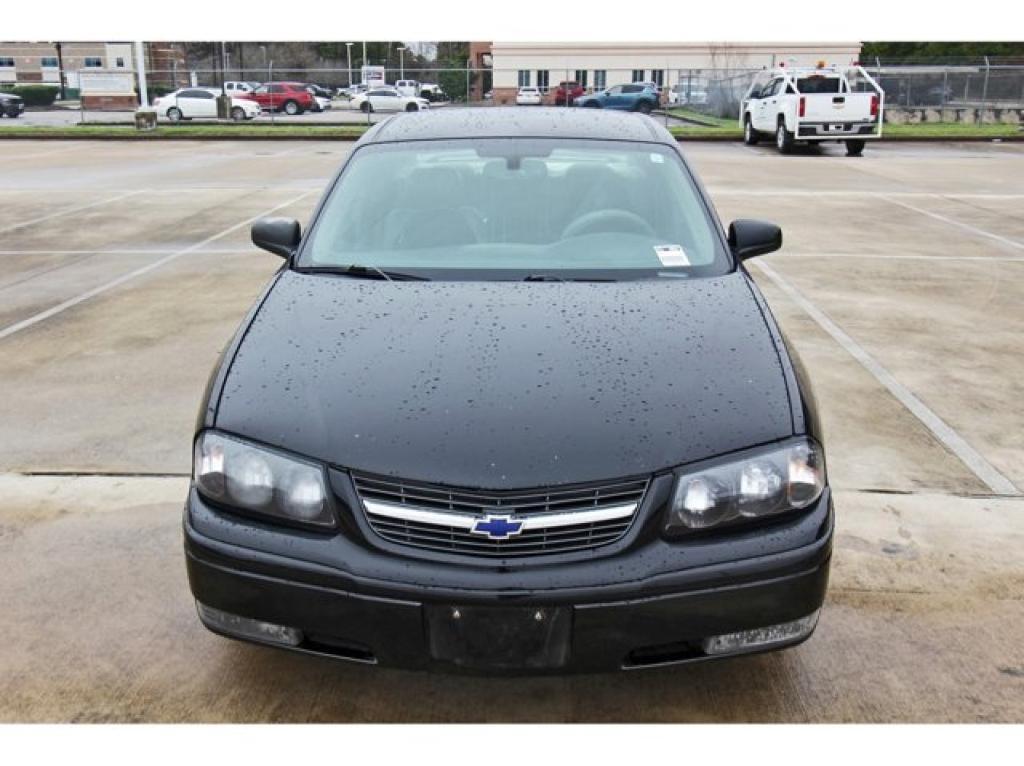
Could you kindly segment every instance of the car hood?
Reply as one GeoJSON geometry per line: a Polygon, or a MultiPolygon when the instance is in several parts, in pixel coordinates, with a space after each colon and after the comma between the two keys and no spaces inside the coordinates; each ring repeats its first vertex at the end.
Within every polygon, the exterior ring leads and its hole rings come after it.
{"type": "Polygon", "coordinates": [[[644,474],[790,436],[792,423],[788,392],[777,350],[744,274],[692,280],[668,279],[610,283],[387,282],[284,271],[266,297],[239,346],[223,385],[215,427],[342,467],[447,485],[496,489],[554,485],[644,474]]]}

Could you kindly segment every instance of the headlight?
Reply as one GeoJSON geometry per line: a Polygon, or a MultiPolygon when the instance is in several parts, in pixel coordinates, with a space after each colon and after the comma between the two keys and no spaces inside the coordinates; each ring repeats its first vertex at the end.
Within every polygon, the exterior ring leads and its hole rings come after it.
{"type": "Polygon", "coordinates": [[[761,518],[783,512],[805,508],[817,500],[824,488],[825,478],[823,453],[816,443],[806,438],[738,460],[699,471],[683,471],[678,473],[664,530],[671,533],[707,528],[742,518],[761,518]]]}
{"type": "Polygon", "coordinates": [[[245,511],[323,527],[334,527],[335,520],[328,503],[323,465],[289,456],[212,431],[206,431],[196,440],[193,477],[198,491],[207,499],[245,511]]]}

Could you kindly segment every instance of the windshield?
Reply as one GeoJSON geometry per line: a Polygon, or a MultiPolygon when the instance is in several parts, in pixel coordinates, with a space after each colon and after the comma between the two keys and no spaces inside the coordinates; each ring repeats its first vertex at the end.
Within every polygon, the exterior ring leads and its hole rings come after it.
{"type": "Polygon", "coordinates": [[[541,274],[564,278],[630,278],[722,274],[731,268],[709,215],[684,164],[671,147],[635,142],[534,139],[473,139],[369,145],[358,149],[329,195],[295,265],[303,268],[341,268],[356,265],[418,273],[435,278],[514,278],[541,274]]]}

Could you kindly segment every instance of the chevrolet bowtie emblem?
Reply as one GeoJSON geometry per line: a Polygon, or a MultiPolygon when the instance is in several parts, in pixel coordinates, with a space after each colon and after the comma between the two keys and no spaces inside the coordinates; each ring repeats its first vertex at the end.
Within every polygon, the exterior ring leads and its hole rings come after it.
{"type": "Polygon", "coordinates": [[[511,536],[519,534],[522,530],[524,522],[520,520],[514,520],[510,514],[503,515],[487,514],[486,516],[475,521],[470,531],[475,534],[484,535],[493,540],[506,539],[511,536]]]}

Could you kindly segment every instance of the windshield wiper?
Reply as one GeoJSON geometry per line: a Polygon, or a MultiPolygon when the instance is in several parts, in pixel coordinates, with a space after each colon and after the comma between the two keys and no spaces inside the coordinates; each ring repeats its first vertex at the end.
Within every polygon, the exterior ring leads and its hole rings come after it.
{"type": "Polygon", "coordinates": [[[375,266],[353,264],[345,267],[315,267],[308,270],[313,273],[327,273],[369,279],[382,279],[388,281],[430,281],[429,277],[410,273],[392,270],[385,270],[375,266]]]}
{"type": "Polygon", "coordinates": [[[566,278],[555,275],[547,274],[531,274],[524,277],[522,281],[529,282],[615,282],[616,280],[608,278],[598,278],[570,277],[566,278]]]}

